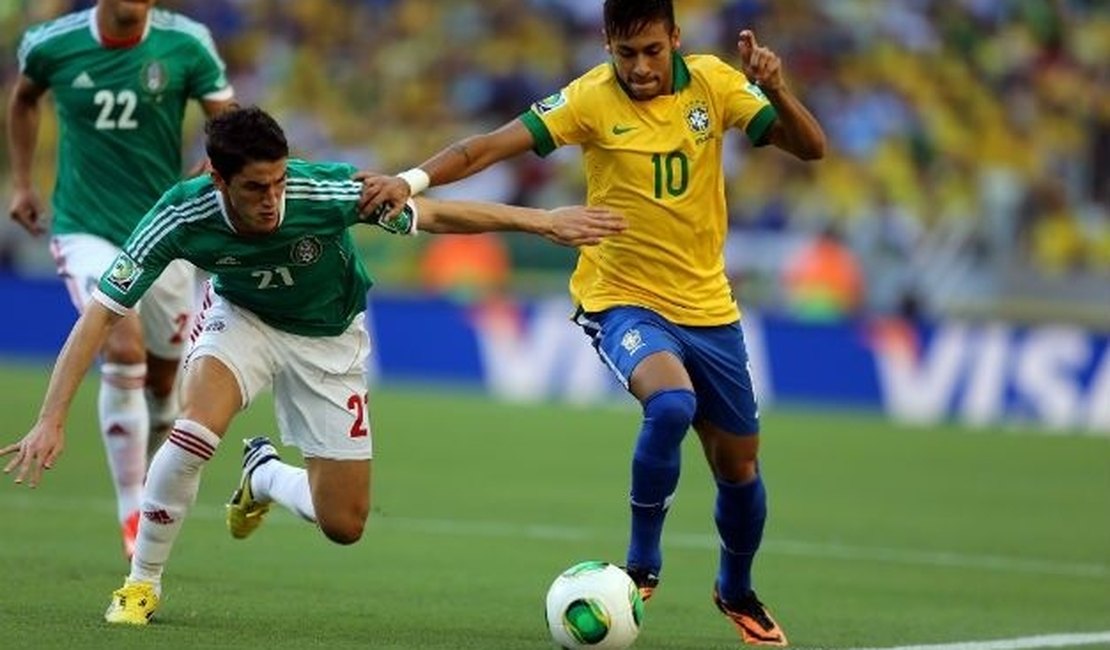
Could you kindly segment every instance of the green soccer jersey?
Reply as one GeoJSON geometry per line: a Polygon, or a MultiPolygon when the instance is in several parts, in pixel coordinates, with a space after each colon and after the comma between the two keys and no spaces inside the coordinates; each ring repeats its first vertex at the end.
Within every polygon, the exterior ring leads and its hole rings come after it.
{"type": "Polygon", "coordinates": [[[233,93],[207,28],[181,15],[158,9],[152,10],[141,42],[129,48],[106,48],[98,32],[94,8],[67,15],[31,28],[24,36],[18,52],[20,72],[36,84],[53,91],[60,127],[57,177],[53,195],[53,228],[56,233],[90,233],[121,245],[148,208],[181,176],[182,123],[188,98],[216,100],[230,99],[233,93]]]}
{"type": "MultiPolygon", "coordinates": [[[[284,331],[307,336],[334,336],[343,332],[355,316],[366,308],[366,293],[372,282],[354,247],[348,228],[361,220],[357,206],[362,183],[349,179],[356,169],[348,165],[290,160],[283,207],[278,228],[272,234],[245,236],[235,232],[222,197],[208,176],[183,182],[172,188],[140,222],[110,269],[102,276],[96,298],[118,314],[133,306],[172,259],[184,259],[213,274],[213,289],[223,298],[258,315],[265,323],[284,331]]],[[[406,209],[405,232],[415,232],[415,215],[406,209]]]]}

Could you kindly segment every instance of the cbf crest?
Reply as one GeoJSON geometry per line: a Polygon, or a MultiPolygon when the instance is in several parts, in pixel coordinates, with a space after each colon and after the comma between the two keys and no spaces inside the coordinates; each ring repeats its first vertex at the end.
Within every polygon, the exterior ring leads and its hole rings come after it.
{"type": "Polygon", "coordinates": [[[698,101],[691,104],[686,108],[685,117],[687,125],[694,134],[699,136],[704,135],[710,130],[711,124],[711,120],[710,113],[707,106],[704,102],[698,101]]]}
{"type": "Polygon", "coordinates": [[[625,332],[621,340],[621,346],[630,354],[634,354],[645,345],[642,337],[638,329],[630,329],[625,332]]]}
{"type": "Polygon", "coordinates": [[[318,261],[322,254],[323,247],[320,241],[314,236],[305,236],[295,242],[290,249],[290,256],[293,263],[301,266],[313,264],[318,261]]]}
{"type": "Polygon", "coordinates": [[[160,94],[167,86],[169,82],[169,75],[165,64],[158,60],[152,60],[144,63],[140,71],[140,86],[147,94],[154,95],[160,94]]]}

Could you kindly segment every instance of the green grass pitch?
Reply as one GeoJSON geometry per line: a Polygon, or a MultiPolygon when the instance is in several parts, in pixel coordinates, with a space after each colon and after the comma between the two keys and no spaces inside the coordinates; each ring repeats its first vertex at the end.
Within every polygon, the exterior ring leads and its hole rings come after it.
{"type": "MultiPolygon", "coordinates": [[[[125,574],[104,456],[94,422],[95,382],[87,380],[73,409],[66,454],[37,491],[0,483],[0,648],[335,648],[524,650],[550,648],[542,613],[545,588],[561,569],[584,559],[622,560],[625,541],[628,459],[637,419],[631,404],[605,409],[495,403],[480,395],[414,387],[377,389],[370,397],[375,448],[373,512],[361,543],[339,548],[285,511],[273,513],[255,537],[232,541],[223,526],[223,504],[237,480],[241,437],[274,432],[270,403],[265,399],[239,418],[204,475],[200,495],[170,560],[157,622],[143,629],[117,629],[102,622],[102,611],[125,574]]],[[[883,647],[1110,631],[1110,439],[940,427],[905,429],[873,416],[779,408],[765,415],[763,458],[771,511],[755,584],[798,648],[883,647]]],[[[711,484],[693,435],[684,448],[684,474],[664,538],[666,563],[661,587],[647,609],[637,649],[712,650],[740,647],[734,632],[709,601],[716,563],[711,484]]],[[[33,421],[48,376],[42,366],[0,366],[0,402],[4,442],[15,441],[33,421]]],[[[284,448],[286,460],[300,461],[294,449],[284,448]]]]}

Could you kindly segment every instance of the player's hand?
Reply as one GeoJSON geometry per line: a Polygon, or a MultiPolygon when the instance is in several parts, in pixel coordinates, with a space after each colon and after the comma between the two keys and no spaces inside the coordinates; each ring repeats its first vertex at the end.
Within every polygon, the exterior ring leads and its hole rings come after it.
{"type": "Polygon", "coordinates": [[[765,90],[781,90],[785,84],[782,72],[781,60],[772,50],[758,44],[754,32],[746,29],[739,32],[737,45],[740,57],[742,71],[748,79],[752,81],[765,90]]]}
{"type": "Polygon", "coordinates": [[[0,457],[14,455],[4,467],[3,472],[8,475],[15,470],[14,483],[21,484],[26,481],[29,487],[34,488],[40,483],[43,469],[51,469],[64,448],[64,435],[61,427],[40,422],[20,441],[0,448],[0,457]]]}
{"type": "Polygon", "coordinates": [[[408,183],[404,180],[397,176],[377,174],[360,170],[352,178],[362,182],[363,186],[359,202],[360,213],[365,217],[371,216],[377,208],[383,204],[388,204],[388,210],[381,216],[386,220],[394,218],[403,208],[411,193],[408,183]]]}
{"type": "Polygon", "coordinates": [[[572,206],[552,210],[547,213],[551,220],[550,227],[543,235],[550,241],[560,245],[573,247],[595,245],[599,243],[606,237],[622,233],[628,226],[623,216],[603,207],[594,207],[572,206]]]}
{"type": "Polygon", "coordinates": [[[43,213],[43,206],[34,190],[29,188],[14,190],[9,210],[11,218],[35,237],[45,232],[45,227],[41,221],[43,213]]]}

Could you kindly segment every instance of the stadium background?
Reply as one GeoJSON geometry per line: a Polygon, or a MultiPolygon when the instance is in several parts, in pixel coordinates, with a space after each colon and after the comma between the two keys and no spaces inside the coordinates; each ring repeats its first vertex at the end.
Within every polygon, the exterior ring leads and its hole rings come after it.
{"type": "MultiPolygon", "coordinates": [[[[1109,12],[1104,3],[1083,0],[699,1],[678,3],[685,50],[715,52],[731,60],[737,28],[748,25],[783,57],[792,86],[819,117],[829,135],[831,155],[819,164],[803,164],[776,150],[754,152],[736,137],[726,146],[731,229],[727,267],[747,316],[765,403],[774,399],[877,408],[907,419],[934,421],[955,415],[973,423],[1003,421],[1100,432],[1110,431],[1110,187],[1109,12]]],[[[170,0],[162,2],[210,25],[241,101],[260,104],[278,114],[300,156],[345,160],[368,169],[395,171],[412,166],[457,137],[497,127],[603,58],[599,3],[591,0],[462,0],[222,1],[170,0]]],[[[562,316],[571,307],[560,302],[574,253],[526,236],[428,237],[412,243],[362,229],[356,234],[377,284],[374,315],[378,330],[422,333],[422,353],[382,346],[377,357],[382,378],[458,380],[513,398],[610,399],[603,370],[562,316]],[[426,298],[425,312],[405,311],[417,295],[426,298]]],[[[45,246],[6,220],[0,228],[0,279],[43,326],[4,325],[4,351],[24,355],[51,354],[72,322],[45,246]]],[[[577,151],[567,149],[546,160],[527,155],[436,193],[546,207],[576,202],[584,195],[577,151]]],[[[91,2],[4,2],[0,15],[0,44],[11,54],[24,25],[91,2]]],[[[34,174],[44,195],[52,182],[55,125],[49,117],[43,127],[34,174]]],[[[198,111],[189,122],[188,162],[201,158],[198,111]]],[[[0,66],[6,88],[17,72],[13,55],[0,66]]],[[[0,157],[0,178],[8,181],[6,151],[0,157]]]]}
{"type": "MultiPolygon", "coordinates": [[[[831,139],[828,159],[806,166],[772,150],[727,146],[732,233],[727,264],[742,303],[767,432],[762,463],[773,505],[755,579],[797,648],[852,648],[947,642],[943,649],[1110,647],[1110,160],[1110,10],[1099,0],[677,0],[685,48],[731,56],[735,31],[747,25],[784,58],[792,87],[816,113],[831,139]]],[[[95,378],[88,378],[75,403],[66,455],[36,492],[0,485],[0,646],[10,648],[165,647],[547,649],[540,598],[557,571],[581,559],[623,557],[633,408],[569,322],[564,288],[573,253],[522,236],[397,239],[364,228],[357,237],[379,286],[372,291],[375,506],[364,543],[340,550],[282,511],[247,545],[228,539],[221,522],[228,489],[238,480],[238,456],[231,442],[213,459],[167,576],[166,601],[150,630],[119,630],[102,624],[99,611],[124,571],[95,421],[95,378]]],[[[456,137],[500,125],[604,57],[595,0],[161,0],[210,25],[241,99],[276,112],[301,154],[393,172],[411,166],[456,137]]],[[[44,246],[3,218],[0,230],[0,410],[5,440],[15,439],[34,418],[53,358],[75,317],[44,246]]],[[[735,649],[735,636],[708,601],[717,541],[706,511],[713,493],[695,442],[687,440],[680,493],[663,538],[669,565],[637,647],[678,650],[735,649]]],[[[547,161],[527,156],[442,191],[446,195],[548,206],[578,202],[583,194],[576,152],[563,150],[547,161]]],[[[0,82],[11,88],[18,37],[26,25],[91,2],[0,0],[0,82]]],[[[52,180],[56,126],[46,110],[34,173],[44,200],[52,180]]],[[[228,440],[274,431],[266,398],[235,422],[228,440]]],[[[200,158],[198,112],[190,116],[186,163],[200,158]]],[[[0,188],[10,185],[6,149],[1,149],[0,188]]]]}

